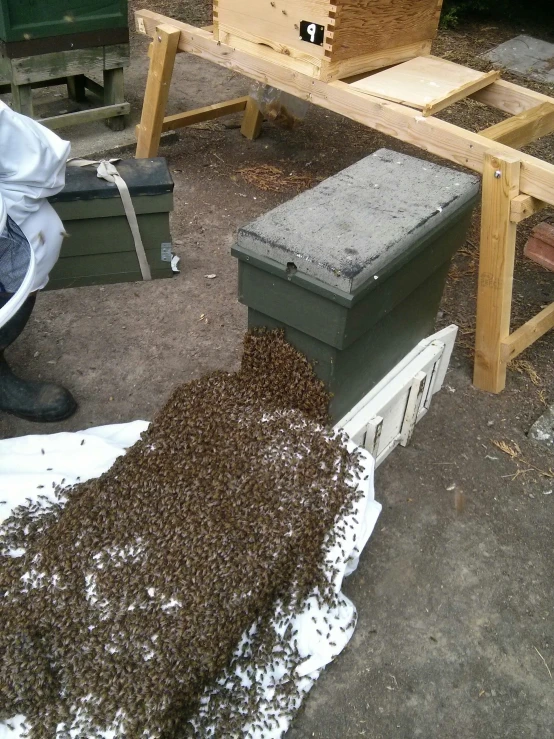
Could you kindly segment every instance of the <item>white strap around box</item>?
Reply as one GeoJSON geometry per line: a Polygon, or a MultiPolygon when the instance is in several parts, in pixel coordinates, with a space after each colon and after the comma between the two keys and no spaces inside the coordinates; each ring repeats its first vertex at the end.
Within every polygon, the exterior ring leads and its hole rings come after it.
{"type": "Polygon", "coordinates": [[[82,159],[70,159],[66,166],[83,167],[91,165],[97,166],[97,176],[115,184],[118,189],[133,238],[140,269],[143,280],[151,280],[151,270],[146,255],[139,228],[138,222],[130,193],[126,183],[119,173],[113,162],[120,161],[116,159],[112,160],[102,160],[98,161],[82,159]]]}

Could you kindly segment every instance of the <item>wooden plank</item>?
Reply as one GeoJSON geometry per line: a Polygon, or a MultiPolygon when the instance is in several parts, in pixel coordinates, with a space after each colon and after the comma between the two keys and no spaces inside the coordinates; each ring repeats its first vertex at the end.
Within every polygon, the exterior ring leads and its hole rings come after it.
{"type": "Polygon", "coordinates": [[[15,111],[33,118],[34,116],[33,109],[32,86],[31,84],[20,85],[13,83],[11,84],[12,102],[12,106],[15,111]]]}
{"type": "Polygon", "coordinates": [[[66,82],[69,99],[78,102],[85,102],[86,100],[85,82],[84,75],[77,75],[72,77],[68,77],[66,82]]]}
{"type": "Polygon", "coordinates": [[[509,337],[516,238],[516,226],[510,219],[511,200],[519,193],[520,163],[517,158],[499,157],[486,154],[483,175],[483,188],[481,222],[481,242],[480,249],[475,350],[474,385],[480,389],[495,393],[504,390],[506,378],[506,363],[502,355],[502,342],[509,337]]]}
{"type": "Polygon", "coordinates": [[[501,349],[503,361],[507,363],[516,357],[523,351],[554,327],[554,303],[552,303],[518,329],[502,342],[501,349]]]}
{"type": "Polygon", "coordinates": [[[88,109],[42,119],[38,122],[52,130],[55,130],[66,126],[86,123],[118,116],[127,115],[130,113],[130,103],[122,103],[117,105],[111,105],[88,109]]]}
{"type": "MultiPolygon", "coordinates": [[[[162,126],[162,132],[174,130],[201,122],[214,119],[242,111],[246,108],[249,97],[246,96],[207,106],[190,111],[165,117],[162,126]]],[[[137,137],[141,126],[137,125],[136,130],[137,137]]]]}
{"type": "MultiPolygon", "coordinates": [[[[122,67],[112,69],[104,69],[103,73],[104,89],[104,102],[105,106],[110,106],[120,104],[125,101],[124,92],[124,71],[122,67]]],[[[122,131],[125,127],[125,120],[124,115],[110,118],[106,121],[109,128],[115,131],[122,131]]]]}
{"type": "Polygon", "coordinates": [[[97,83],[93,80],[86,76],[85,75],[84,80],[85,88],[98,97],[103,101],[104,99],[104,90],[103,86],[97,83]]]}
{"type": "Polygon", "coordinates": [[[483,172],[484,154],[497,152],[501,156],[513,157],[516,153],[522,164],[520,187],[522,192],[554,205],[554,165],[507,147],[435,117],[422,117],[419,111],[354,90],[348,84],[338,81],[327,83],[293,71],[282,66],[279,54],[266,48],[263,56],[253,56],[215,41],[212,34],[184,23],[175,21],[148,10],[136,12],[138,25],[143,27],[146,34],[153,35],[158,24],[163,22],[180,31],[179,49],[243,74],[265,84],[270,84],[286,92],[357,121],[379,131],[478,172],[483,172]]]}
{"type": "Polygon", "coordinates": [[[13,81],[19,84],[27,84],[54,78],[72,76],[84,73],[90,74],[94,72],[101,74],[104,69],[114,68],[129,65],[129,44],[106,47],[99,47],[84,49],[77,49],[21,58],[11,60],[13,81]]]}
{"type": "Polygon", "coordinates": [[[245,111],[241,127],[241,134],[250,140],[254,140],[259,137],[264,118],[256,101],[252,98],[248,97],[245,111]]]}
{"type": "MultiPolygon", "coordinates": [[[[61,77],[56,79],[51,80],[47,80],[40,82],[31,83],[31,87],[34,91],[34,89],[50,87],[56,85],[66,85],[67,81],[67,77],[61,77]]],[[[11,84],[0,84],[0,94],[11,93],[11,84]]]]}
{"type": "Polygon", "coordinates": [[[187,112],[165,117],[163,123],[162,132],[173,130],[204,121],[211,120],[238,112],[242,111],[246,108],[249,97],[245,96],[238,98],[207,106],[187,112]]]}
{"type": "Polygon", "coordinates": [[[472,98],[490,106],[514,115],[521,113],[543,103],[550,103],[554,102],[553,98],[548,96],[504,80],[498,80],[489,86],[473,94],[472,98]]]}
{"type": "Polygon", "coordinates": [[[457,102],[468,97],[472,93],[477,90],[484,88],[491,84],[500,77],[500,71],[492,71],[485,74],[480,78],[474,81],[462,85],[446,94],[441,99],[435,99],[432,103],[425,106],[423,110],[423,115],[427,116],[432,115],[457,102]]]}
{"type": "Polygon", "coordinates": [[[130,65],[130,48],[129,44],[120,44],[116,45],[104,46],[104,69],[113,69],[130,65]]]}
{"type": "Polygon", "coordinates": [[[522,221],[546,207],[548,204],[528,195],[522,194],[515,197],[511,202],[510,220],[516,224],[522,221]]]}
{"type": "Polygon", "coordinates": [[[180,36],[180,30],[168,24],[161,24],[155,29],[155,35],[145,92],[145,96],[138,136],[136,158],[145,158],[156,156],[163,127],[166,107],[177,48],[180,36]]]}
{"type": "Polygon", "coordinates": [[[537,106],[529,109],[519,114],[481,131],[481,135],[509,146],[516,148],[520,148],[554,131],[554,103],[542,103],[537,106]]]}
{"type": "Polygon", "coordinates": [[[484,73],[432,56],[421,56],[352,83],[352,88],[389,100],[405,104],[422,110],[424,115],[430,115],[467,96],[472,92],[491,83],[498,78],[500,73],[496,71],[484,73]]]}

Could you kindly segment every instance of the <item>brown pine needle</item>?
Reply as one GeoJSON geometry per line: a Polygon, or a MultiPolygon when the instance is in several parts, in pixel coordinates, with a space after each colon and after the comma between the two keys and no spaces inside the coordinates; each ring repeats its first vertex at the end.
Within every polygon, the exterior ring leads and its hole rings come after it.
{"type": "Polygon", "coordinates": [[[309,174],[304,174],[286,173],[281,169],[272,165],[266,164],[261,165],[245,167],[237,171],[249,184],[265,191],[276,192],[284,192],[291,189],[299,191],[310,187],[317,183],[318,179],[309,174]]]}
{"type": "Polygon", "coordinates": [[[508,455],[513,459],[515,459],[521,456],[521,451],[517,443],[513,442],[514,446],[512,447],[506,442],[502,440],[498,441],[493,440],[492,443],[503,452],[508,455]]]}
{"type": "Polygon", "coordinates": [[[521,374],[526,374],[535,386],[543,385],[540,377],[533,366],[528,360],[522,359],[515,359],[510,362],[508,366],[511,369],[521,374]]]}
{"type": "Polygon", "coordinates": [[[519,475],[532,469],[545,477],[554,478],[554,468],[548,468],[548,470],[544,470],[538,467],[534,464],[523,458],[520,447],[516,442],[512,442],[513,446],[510,446],[506,441],[500,440],[501,441],[491,440],[494,446],[495,446],[517,463],[520,462],[528,467],[528,469],[518,469],[516,473],[512,476],[512,479],[516,479],[519,475]]]}

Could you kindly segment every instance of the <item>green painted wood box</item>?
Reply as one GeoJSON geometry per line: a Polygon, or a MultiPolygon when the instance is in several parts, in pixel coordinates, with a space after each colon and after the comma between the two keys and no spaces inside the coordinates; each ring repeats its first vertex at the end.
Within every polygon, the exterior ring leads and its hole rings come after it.
{"type": "Polygon", "coordinates": [[[71,34],[94,32],[104,29],[123,28],[128,26],[127,0],[0,0],[0,39],[6,42],[20,41],[71,34]]]}
{"type": "MultiPolygon", "coordinates": [[[[134,242],[117,186],[97,177],[95,167],[78,168],[68,167],[66,174],[66,185],[63,191],[49,200],[63,221],[68,236],[63,242],[60,258],[51,273],[47,289],[142,280],[134,242]]],[[[172,277],[171,259],[172,253],[169,214],[173,208],[173,183],[165,158],[123,160],[116,163],[117,169],[128,185],[132,198],[143,242],[153,278],[172,277]]]]}
{"type": "Polygon", "coordinates": [[[315,369],[333,394],[329,412],[337,422],[393,368],[422,339],[432,333],[451,258],[464,241],[479,188],[479,178],[387,150],[379,151],[240,229],[236,245],[231,252],[239,259],[239,300],[248,306],[248,326],[283,327],[288,340],[314,362],[315,369]]]}

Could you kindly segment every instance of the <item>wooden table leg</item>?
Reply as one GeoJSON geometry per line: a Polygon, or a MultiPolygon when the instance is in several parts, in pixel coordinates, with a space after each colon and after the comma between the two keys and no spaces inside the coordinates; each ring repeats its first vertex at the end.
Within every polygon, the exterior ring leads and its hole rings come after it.
{"type": "Polygon", "coordinates": [[[161,25],[157,27],[154,35],[148,75],[136,150],[136,158],[157,157],[167,103],[169,90],[180,34],[180,30],[168,25],[161,25]]]}
{"type": "Polygon", "coordinates": [[[13,109],[17,112],[32,118],[34,117],[33,111],[32,90],[31,84],[17,85],[11,82],[12,103],[13,109]]]}
{"type": "MultiPolygon", "coordinates": [[[[124,103],[124,69],[121,67],[108,70],[104,70],[103,74],[104,86],[104,106],[124,103]]],[[[106,120],[106,125],[114,131],[122,131],[125,127],[125,116],[116,116],[106,120]]]]}
{"type": "Polygon", "coordinates": [[[506,379],[506,363],[502,356],[501,343],[509,337],[516,238],[516,224],[510,220],[511,200],[519,194],[520,161],[516,158],[486,154],[484,160],[479,267],[474,374],[474,384],[477,388],[494,393],[504,390],[506,379]]]}
{"type": "Polygon", "coordinates": [[[251,97],[249,97],[246,106],[241,128],[242,135],[251,140],[257,139],[261,132],[261,128],[264,118],[256,101],[251,97]]]}
{"type": "Polygon", "coordinates": [[[68,97],[73,101],[78,102],[86,102],[85,77],[84,73],[78,75],[68,76],[66,84],[67,84],[68,97]]]}

